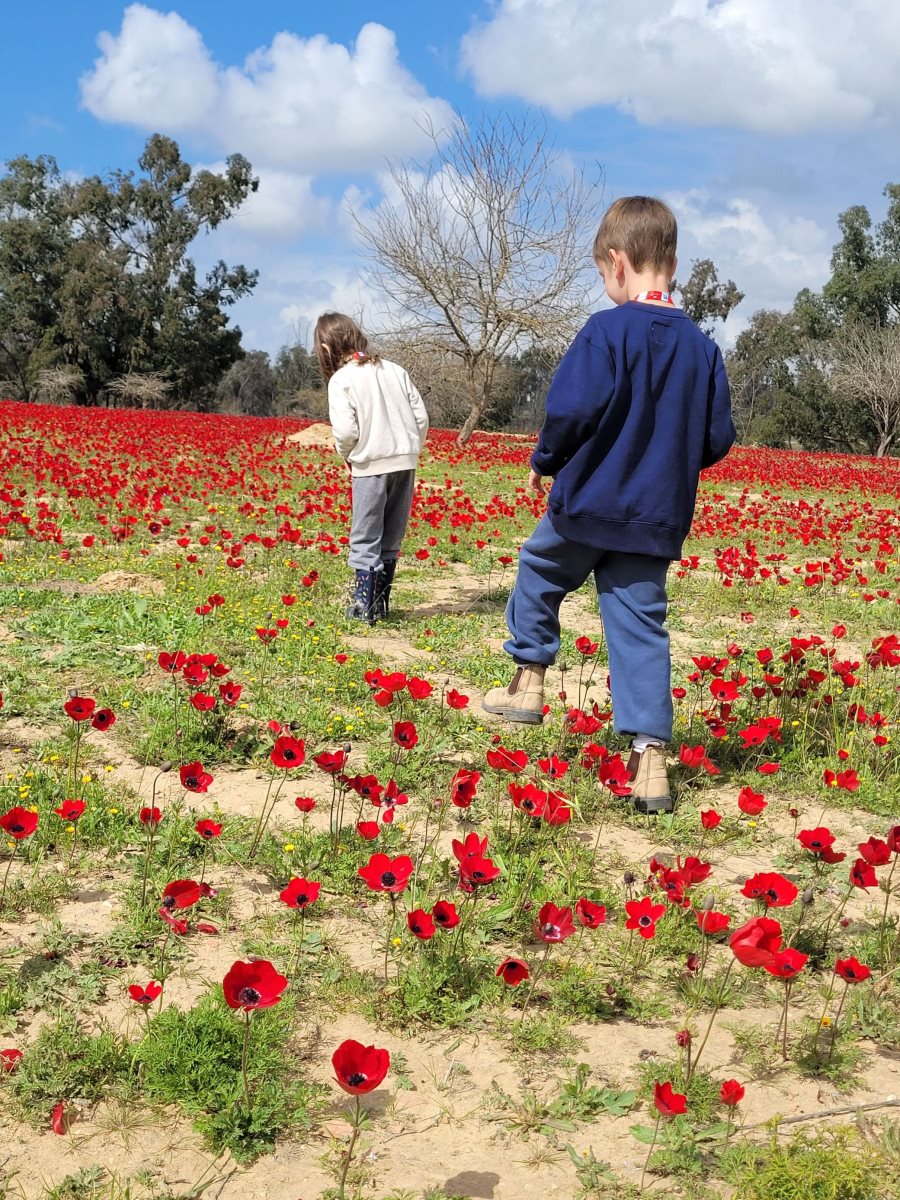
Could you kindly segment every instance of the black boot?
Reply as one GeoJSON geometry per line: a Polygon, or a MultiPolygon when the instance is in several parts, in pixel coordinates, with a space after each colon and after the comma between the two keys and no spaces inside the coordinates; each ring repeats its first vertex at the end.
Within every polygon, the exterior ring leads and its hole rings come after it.
{"type": "Polygon", "coordinates": [[[356,569],[355,580],[352,586],[350,602],[345,610],[345,614],[348,619],[364,620],[367,624],[374,625],[377,619],[376,610],[376,596],[379,585],[379,577],[384,573],[375,569],[363,570],[356,569]]]}
{"type": "Polygon", "coordinates": [[[397,560],[389,560],[384,562],[382,571],[377,574],[375,589],[375,597],[374,602],[376,619],[383,619],[389,615],[391,591],[397,564],[397,560]]]}

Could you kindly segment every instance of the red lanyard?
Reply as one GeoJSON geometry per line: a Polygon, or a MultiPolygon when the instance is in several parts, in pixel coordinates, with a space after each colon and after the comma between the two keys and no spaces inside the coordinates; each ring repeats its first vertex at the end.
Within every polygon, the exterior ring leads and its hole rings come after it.
{"type": "Polygon", "coordinates": [[[662,291],[654,290],[656,291],[646,291],[637,295],[634,300],[638,302],[644,302],[649,301],[654,302],[660,302],[674,306],[674,300],[671,293],[662,291]]]}

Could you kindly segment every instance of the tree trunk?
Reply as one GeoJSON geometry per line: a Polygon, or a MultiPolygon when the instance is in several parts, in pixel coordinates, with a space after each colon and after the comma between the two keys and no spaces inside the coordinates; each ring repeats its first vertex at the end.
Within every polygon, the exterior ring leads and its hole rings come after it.
{"type": "Polygon", "coordinates": [[[469,413],[458,435],[458,444],[462,446],[467,444],[476,428],[483,415],[485,407],[483,402],[480,400],[475,402],[471,405],[469,413]]]}

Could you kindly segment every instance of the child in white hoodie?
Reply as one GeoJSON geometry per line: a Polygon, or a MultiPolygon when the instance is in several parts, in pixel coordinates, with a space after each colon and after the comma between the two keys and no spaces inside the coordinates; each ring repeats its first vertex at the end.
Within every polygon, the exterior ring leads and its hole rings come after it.
{"type": "Polygon", "coordinates": [[[412,505],[417,463],[428,432],[429,419],[421,397],[404,369],[370,351],[367,338],[350,316],[327,312],[318,319],[314,336],[316,355],[328,390],[329,414],[337,450],[350,467],[352,479],[352,522],[350,536],[349,564],[356,574],[347,616],[373,624],[388,614],[396,563],[412,505]]]}

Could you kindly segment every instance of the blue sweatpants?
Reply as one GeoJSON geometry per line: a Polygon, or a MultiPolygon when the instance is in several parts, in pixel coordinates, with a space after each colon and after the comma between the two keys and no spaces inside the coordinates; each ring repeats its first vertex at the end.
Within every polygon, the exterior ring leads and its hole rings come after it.
{"type": "Polygon", "coordinates": [[[566,595],[578,589],[593,572],[608,649],[615,731],[624,734],[642,734],[668,742],[672,736],[673,712],[670,679],[669,637],[664,625],[667,608],[665,584],[669,560],[652,556],[603,550],[560,537],[546,514],[520,552],[516,582],[505,613],[511,636],[504,647],[518,665],[533,664],[548,666],[554,662],[560,643],[559,607],[566,595]]]}

